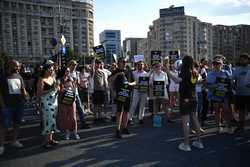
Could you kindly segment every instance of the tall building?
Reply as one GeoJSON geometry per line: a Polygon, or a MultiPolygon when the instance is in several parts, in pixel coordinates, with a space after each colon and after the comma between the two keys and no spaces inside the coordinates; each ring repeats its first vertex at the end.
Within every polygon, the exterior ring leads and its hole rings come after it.
{"type": "Polygon", "coordinates": [[[32,63],[39,62],[45,58],[47,58],[53,54],[52,52],[57,53],[59,49],[60,45],[53,47],[51,43],[51,39],[54,38],[58,40],[58,44],[62,33],[66,39],[66,47],[73,49],[77,57],[80,56],[92,53],[93,41],[93,4],[92,0],[31,0],[0,0],[0,50],[7,52],[7,54],[27,63],[32,63]]]}
{"type": "Polygon", "coordinates": [[[226,57],[228,61],[232,62],[238,59],[239,55],[242,53],[249,53],[250,55],[250,25],[242,25],[230,26],[220,25],[216,25],[214,26],[213,27],[213,39],[214,37],[213,43],[214,43],[213,47],[214,51],[214,55],[218,54],[222,54],[226,57]]]}
{"type": "Polygon", "coordinates": [[[113,60],[113,54],[116,54],[118,57],[121,56],[121,34],[120,30],[104,30],[104,31],[100,33],[99,37],[100,43],[104,46],[105,50],[105,63],[111,64],[113,60]]]}
{"type": "Polygon", "coordinates": [[[212,35],[211,24],[207,23],[200,22],[196,17],[190,16],[185,15],[184,7],[175,7],[171,6],[170,8],[160,9],[160,16],[158,19],[153,21],[153,25],[151,26],[148,34],[148,38],[150,47],[150,49],[154,50],[158,50],[162,51],[162,56],[168,56],[170,51],[176,50],[180,50],[181,56],[189,55],[193,57],[198,60],[202,57],[208,57],[212,56],[212,35]]]}
{"type": "Polygon", "coordinates": [[[138,42],[144,38],[125,38],[125,40],[123,42],[123,55],[126,56],[133,56],[138,54],[137,51],[138,46],[138,42]]]}
{"type": "Polygon", "coordinates": [[[149,53],[150,48],[149,50],[148,39],[146,38],[140,38],[142,39],[138,41],[137,46],[137,54],[140,55],[144,55],[145,61],[145,62],[149,64],[150,62],[150,51],[149,53]]]}

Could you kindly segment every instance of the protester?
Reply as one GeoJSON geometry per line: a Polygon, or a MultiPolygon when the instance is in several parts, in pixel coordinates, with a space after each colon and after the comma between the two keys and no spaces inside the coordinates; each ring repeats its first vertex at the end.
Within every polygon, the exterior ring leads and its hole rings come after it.
{"type": "Polygon", "coordinates": [[[248,73],[250,74],[250,70],[249,59],[250,58],[248,54],[243,54],[241,55],[240,56],[240,65],[237,67],[236,68],[233,74],[233,77],[236,81],[236,89],[235,87],[236,93],[236,107],[239,111],[239,124],[235,132],[243,132],[245,127],[245,118],[246,112],[249,112],[250,110],[250,87],[249,88],[250,82],[250,78],[246,78],[250,76],[248,73]]]}
{"type": "Polygon", "coordinates": [[[69,77],[70,70],[71,69],[67,68],[63,70],[63,72],[64,76],[62,78],[60,84],[59,106],[59,108],[57,116],[57,125],[58,129],[65,132],[65,139],[68,140],[70,139],[70,132],[73,132],[74,138],[78,140],[80,139],[80,137],[77,133],[77,128],[76,109],[76,86],[74,82],[70,76],[69,77]]]}
{"type": "Polygon", "coordinates": [[[73,80],[75,85],[77,85],[76,92],[76,107],[78,115],[80,120],[81,126],[81,128],[90,128],[88,124],[87,125],[84,118],[85,114],[84,109],[82,105],[78,90],[78,85],[80,84],[79,81],[79,72],[76,71],[77,63],[75,60],[71,60],[69,63],[69,66],[68,66],[70,70],[70,76],[73,80]]]}
{"type": "Polygon", "coordinates": [[[226,122],[227,121],[229,127],[230,125],[230,121],[232,120],[232,116],[229,109],[228,94],[231,87],[232,86],[230,74],[226,71],[222,69],[223,65],[223,60],[220,58],[215,58],[213,61],[213,69],[208,74],[207,80],[207,84],[209,89],[209,99],[212,104],[215,111],[216,121],[218,128],[219,133],[225,132],[224,131],[222,122],[222,118],[224,118],[226,122]]]}
{"type": "Polygon", "coordinates": [[[79,94],[83,104],[85,108],[84,108],[87,114],[88,113],[92,113],[90,107],[90,81],[91,77],[89,71],[88,73],[88,69],[87,66],[83,66],[81,69],[79,77],[80,81],[79,90],[79,94]]]}
{"type": "Polygon", "coordinates": [[[55,63],[50,60],[49,60],[43,65],[43,70],[41,74],[41,78],[39,80],[37,84],[37,99],[40,106],[42,122],[42,133],[45,137],[43,143],[43,147],[46,148],[50,148],[59,143],[58,141],[54,140],[54,136],[53,134],[57,131],[56,120],[56,116],[58,108],[58,102],[57,97],[59,89],[59,87],[55,80],[54,75],[54,71],[53,64],[55,63]]]}
{"type": "Polygon", "coordinates": [[[108,88],[108,82],[105,76],[105,74],[101,68],[102,64],[102,62],[98,60],[96,60],[95,63],[95,68],[93,72],[94,84],[93,102],[94,106],[95,120],[96,122],[100,121],[104,121],[103,115],[102,115],[104,112],[105,96],[107,88],[108,88]]]}
{"type": "Polygon", "coordinates": [[[180,150],[187,151],[191,151],[189,135],[190,133],[190,115],[192,120],[194,128],[195,128],[196,134],[197,139],[191,143],[193,146],[203,150],[204,146],[202,142],[201,143],[200,132],[200,124],[199,124],[197,112],[196,107],[197,104],[195,92],[195,87],[198,80],[198,71],[195,71],[193,58],[189,56],[185,56],[182,61],[181,71],[180,72],[180,76],[179,74],[180,79],[173,76],[168,72],[173,79],[180,82],[179,92],[180,98],[180,112],[182,121],[182,125],[184,137],[184,142],[180,143],[178,147],[180,150]]]}
{"type": "Polygon", "coordinates": [[[153,114],[155,114],[159,113],[161,108],[165,111],[167,119],[168,121],[168,108],[169,98],[167,89],[168,81],[168,74],[163,71],[162,70],[162,65],[159,63],[154,65],[154,69],[151,75],[150,76],[149,83],[151,91],[153,94],[153,98],[152,96],[153,102],[153,114]]]}
{"type": "Polygon", "coordinates": [[[134,86],[135,84],[132,73],[131,71],[126,71],[125,67],[126,61],[124,58],[119,58],[118,61],[118,69],[112,73],[112,74],[109,79],[109,81],[111,85],[111,87],[113,87],[115,91],[115,101],[117,106],[116,119],[117,126],[116,129],[116,137],[118,138],[122,138],[122,134],[129,134],[128,127],[127,129],[128,119],[128,114],[130,107],[131,86],[134,86]]]}
{"type": "MultiPolygon", "coordinates": [[[[23,112],[25,100],[26,96],[27,98],[27,93],[25,87],[23,79],[19,73],[20,66],[19,62],[13,59],[14,60],[10,60],[7,64],[7,69],[6,73],[2,76],[0,84],[0,88],[2,95],[3,100],[2,101],[2,119],[4,127],[7,130],[13,127],[13,136],[11,145],[17,148],[22,148],[23,144],[18,141],[18,137],[21,121],[23,116],[23,112]]],[[[2,139],[3,140],[4,139],[4,135],[3,134],[2,139]]],[[[2,148],[2,152],[4,150],[3,146],[2,148]]]]}
{"type": "Polygon", "coordinates": [[[133,116],[135,112],[137,105],[139,105],[139,123],[142,124],[143,124],[143,120],[145,108],[145,105],[147,101],[149,85],[149,78],[148,73],[144,71],[144,62],[140,61],[141,62],[137,62],[137,70],[133,71],[133,77],[136,82],[136,84],[133,90],[132,104],[131,105],[129,117],[130,121],[134,120],[133,119],[133,116]]]}

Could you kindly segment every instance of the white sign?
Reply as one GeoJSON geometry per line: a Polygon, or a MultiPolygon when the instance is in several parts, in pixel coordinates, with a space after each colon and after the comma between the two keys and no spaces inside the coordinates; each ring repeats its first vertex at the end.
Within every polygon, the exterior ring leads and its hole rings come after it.
{"type": "Polygon", "coordinates": [[[63,34],[61,37],[61,41],[62,45],[65,45],[66,41],[65,37],[64,36],[63,34]]]}
{"type": "Polygon", "coordinates": [[[117,55],[115,54],[113,54],[113,58],[116,63],[117,61],[117,55]]]}
{"type": "Polygon", "coordinates": [[[142,61],[144,61],[144,55],[134,55],[134,62],[136,63],[142,61]]]}

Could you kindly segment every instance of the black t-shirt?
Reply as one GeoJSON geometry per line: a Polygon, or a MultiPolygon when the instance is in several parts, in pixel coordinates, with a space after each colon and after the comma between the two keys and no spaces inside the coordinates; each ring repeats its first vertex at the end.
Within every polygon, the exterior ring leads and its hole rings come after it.
{"type": "Polygon", "coordinates": [[[183,79],[182,80],[180,83],[179,89],[180,97],[181,98],[195,98],[195,87],[196,83],[192,83],[191,80],[191,72],[189,73],[180,73],[179,77],[183,79]]]}
{"type": "Polygon", "coordinates": [[[8,75],[2,75],[1,78],[0,88],[4,99],[5,105],[8,107],[15,107],[20,105],[23,104],[24,100],[25,100],[23,96],[22,97],[22,92],[25,87],[23,79],[20,74],[16,73],[8,75]]]}
{"type": "MultiPolygon", "coordinates": [[[[111,76],[112,76],[120,72],[122,72],[122,74],[117,76],[115,80],[114,81],[114,87],[117,94],[124,86],[125,85],[129,82],[134,82],[134,80],[133,76],[132,71],[128,71],[120,69],[117,69],[117,70],[113,72],[111,76]]],[[[132,87],[129,88],[132,90],[132,87]]]]}

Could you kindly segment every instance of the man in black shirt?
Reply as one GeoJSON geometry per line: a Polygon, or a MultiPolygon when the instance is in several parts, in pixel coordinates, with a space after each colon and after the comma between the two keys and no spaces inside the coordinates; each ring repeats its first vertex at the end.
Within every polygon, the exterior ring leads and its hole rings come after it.
{"type": "Polygon", "coordinates": [[[20,66],[19,62],[15,60],[11,60],[8,64],[8,68],[6,72],[1,78],[0,87],[2,95],[3,100],[5,101],[2,101],[2,116],[4,128],[8,129],[12,127],[13,125],[14,132],[13,137],[13,141],[12,146],[19,148],[23,147],[23,145],[17,140],[19,129],[21,123],[24,105],[25,99],[27,95],[23,79],[19,73],[19,68],[20,66]]]}
{"type": "Polygon", "coordinates": [[[115,91],[115,101],[117,105],[116,122],[117,122],[116,137],[118,138],[122,138],[121,133],[125,134],[129,134],[129,132],[127,128],[128,118],[128,114],[130,107],[131,87],[136,84],[135,83],[133,76],[131,71],[126,71],[125,67],[126,61],[123,57],[118,60],[118,69],[112,73],[112,74],[109,79],[110,84],[111,82],[111,87],[113,87],[115,91]]]}

